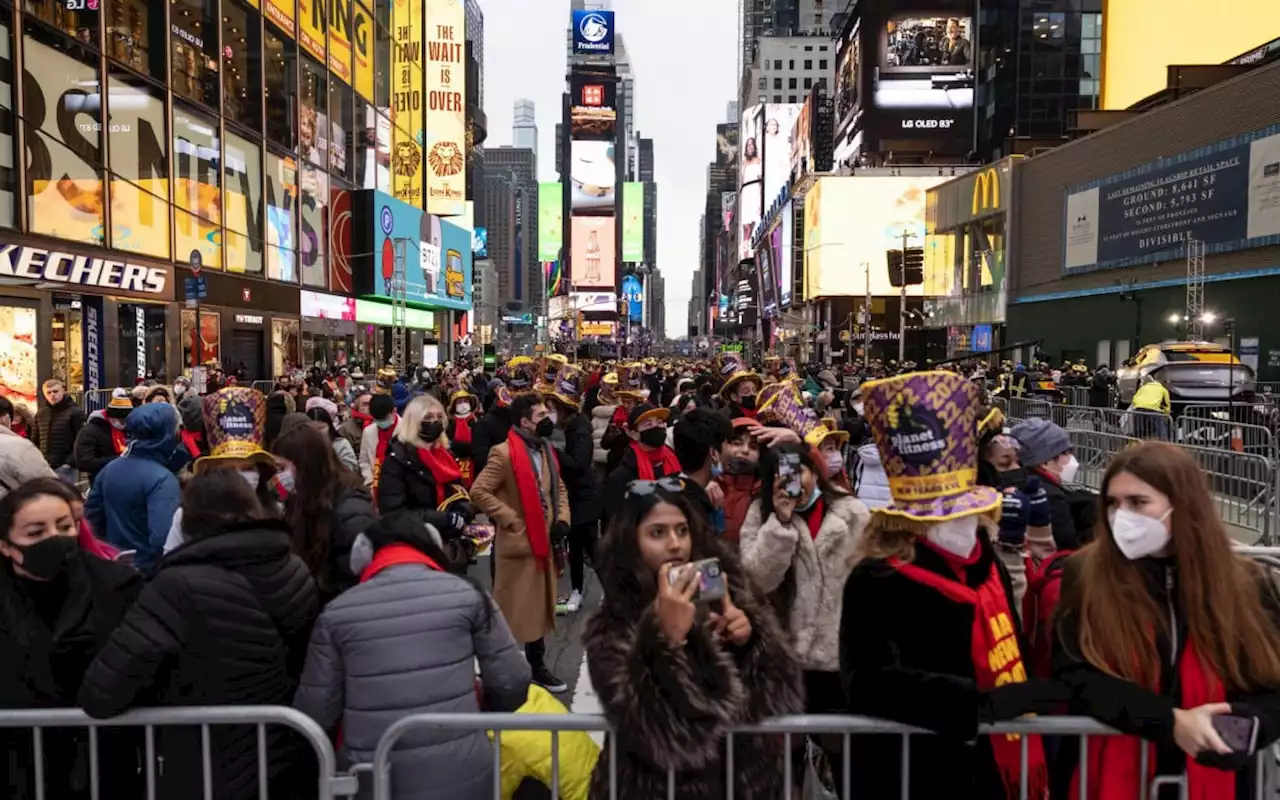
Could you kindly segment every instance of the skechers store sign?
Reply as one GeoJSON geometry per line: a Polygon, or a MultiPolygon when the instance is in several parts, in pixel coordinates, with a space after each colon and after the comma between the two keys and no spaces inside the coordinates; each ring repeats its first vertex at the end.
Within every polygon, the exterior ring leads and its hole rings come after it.
{"type": "Polygon", "coordinates": [[[69,252],[12,244],[0,244],[0,279],[12,279],[42,283],[56,283],[109,295],[118,295],[167,301],[172,298],[170,269],[162,266],[141,265],[113,259],[82,255],[69,252]]]}

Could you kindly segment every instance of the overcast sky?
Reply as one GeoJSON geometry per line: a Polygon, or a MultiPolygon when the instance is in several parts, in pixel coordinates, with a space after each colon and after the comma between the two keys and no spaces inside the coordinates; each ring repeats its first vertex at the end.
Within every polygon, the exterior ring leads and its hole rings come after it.
{"type": "MultiPolygon", "coordinates": [[[[686,335],[691,277],[698,264],[699,221],[704,208],[707,166],[715,157],[715,124],[725,121],[726,105],[735,96],[737,0],[613,0],[619,34],[624,37],[635,75],[637,104],[635,130],[654,140],[655,177],[658,187],[658,263],[666,282],[666,326],[668,336],[686,335]]],[[[554,180],[555,126],[565,85],[566,37],[570,16],[568,0],[479,0],[485,16],[485,108],[489,129],[486,146],[511,145],[512,104],[518,97],[535,101],[539,131],[539,167],[541,180],[554,180]]]]}

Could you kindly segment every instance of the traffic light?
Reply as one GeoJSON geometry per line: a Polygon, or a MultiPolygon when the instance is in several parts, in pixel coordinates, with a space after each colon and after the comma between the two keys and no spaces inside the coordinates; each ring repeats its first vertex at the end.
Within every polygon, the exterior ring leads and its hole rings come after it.
{"type": "Polygon", "coordinates": [[[886,252],[889,278],[891,286],[898,288],[903,287],[903,255],[901,250],[890,250],[886,252]]]}
{"type": "Polygon", "coordinates": [[[923,247],[913,247],[905,249],[904,266],[904,281],[906,285],[923,285],[923,247]]]}

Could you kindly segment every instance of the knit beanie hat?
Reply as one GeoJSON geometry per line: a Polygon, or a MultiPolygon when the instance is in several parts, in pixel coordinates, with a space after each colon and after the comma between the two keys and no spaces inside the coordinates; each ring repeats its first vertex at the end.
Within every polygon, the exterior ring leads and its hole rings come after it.
{"type": "Polygon", "coordinates": [[[1059,426],[1047,420],[1041,419],[1030,419],[1016,425],[1010,433],[1017,440],[1019,459],[1022,465],[1028,468],[1038,467],[1072,449],[1072,445],[1065,431],[1059,426]]]}

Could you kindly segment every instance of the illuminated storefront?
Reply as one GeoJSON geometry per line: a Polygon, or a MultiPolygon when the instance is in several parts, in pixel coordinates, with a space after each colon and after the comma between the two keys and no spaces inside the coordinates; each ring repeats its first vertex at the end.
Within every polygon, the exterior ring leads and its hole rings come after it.
{"type": "Polygon", "coordinates": [[[1013,156],[928,190],[926,198],[926,226],[923,294],[931,298],[926,304],[929,328],[947,330],[949,357],[1000,347],[1007,305],[1009,251],[1008,236],[1014,165],[1021,156],[1013,156]]]}

